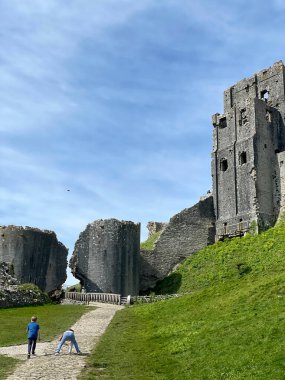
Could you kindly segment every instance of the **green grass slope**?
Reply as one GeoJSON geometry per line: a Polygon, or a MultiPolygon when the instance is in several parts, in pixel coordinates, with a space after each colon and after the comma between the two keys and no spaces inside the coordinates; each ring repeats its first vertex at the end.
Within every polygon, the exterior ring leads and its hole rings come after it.
{"type": "Polygon", "coordinates": [[[237,238],[216,243],[216,244],[209,246],[190,257],[173,273],[165,279],[156,287],[155,291],[157,294],[162,293],[189,292],[229,281],[239,280],[245,277],[254,281],[265,275],[283,273],[285,266],[285,221],[282,221],[275,227],[268,230],[260,235],[253,236],[249,235],[242,238],[237,238]]]}
{"type": "Polygon", "coordinates": [[[100,343],[97,349],[89,359],[88,367],[83,374],[83,379],[103,378],[108,379],[158,379],[193,380],[230,379],[285,380],[285,224],[283,222],[259,236],[252,236],[218,243],[199,252],[184,262],[176,272],[158,285],[157,292],[194,292],[180,298],[125,309],[117,314],[100,343]]]}
{"type": "Polygon", "coordinates": [[[155,244],[159,238],[161,234],[162,231],[159,231],[153,234],[145,241],[140,244],[140,248],[143,250],[150,251],[154,249],[155,248],[155,244]]]}

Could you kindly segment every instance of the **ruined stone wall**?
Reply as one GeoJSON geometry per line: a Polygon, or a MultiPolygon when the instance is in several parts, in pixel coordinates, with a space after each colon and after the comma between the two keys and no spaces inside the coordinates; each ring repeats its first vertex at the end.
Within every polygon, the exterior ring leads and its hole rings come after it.
{"type": "Polygon", "coordinates": [[[0,262],[0,289],[4,289],[14,285],[18,285],[19,284],[18,280],[14,277],[14,270],[12,265],[5,262],[0,262]]]}
{"type": "Polygon", "coordinates": [[[16,285],[9,288],[0,289],[0,308],[16,307],[25,306],[38,305],[42,305],[50,302],[50,300],[46,293],[41,292],[39,289],[24,289],[20,287],[23,285],[16,286],[16,285]]]}
{"type": "Polygon", "coordinates": [[[167,224],[168,223],[157,222],[153,221],[151,221],[147,223],[147,228],[149,232],[148,237],[149,237],[165,228],[167,224]]]}
{"type": "Polygon", "coordinates": [[[13,265],[15,276],[20,283],[32,283],[37,285],[42,291],[50,292],[60,288],[66,279],[67,257],[68,251],[66,247],[58,241],[55,232],[43,230],[29,227],[3,226],[0,229],[0,262],[3,261],[13,265]]]}
{"type": "Polygon", "coordinates": [[[81,283],[85,288],[87,292],[98,292],[122,294],[124,296],[129,295],[138,295],[138,289],[139,271],[138,273],[140,241],[140,224],[136,224],[128,221],[119,221],[115,219],[109,219],[105,220],[99,220],[87,225],[86,229],[81,233],[75,245],[75,248],[70,263],[71,270],[74,276],[79,279],[81,283]]]}
{"type": "Polygon", "coordinates": [[[285,152],[280,152],[281,153],[277,154],[278,157],[278,161],[279,171],[278,173],[279,177],[276,182],[280,184],[279,189],[277,189],[276,196],[276,201],[279,207],[279,213],[278,218],[280,219],[285,213],[285,152]]]}
{"type": "Polygon", "coordinates": [[[39,288],[34,285],[29,284],[27,285],[20,285],[18,281],[14,276],[14,270],[12,265],[4,262],[0,263],[0,307],[7,307],[26,306],[39,304],[43,304],[49,301],[48,296],[40,291],[39,288]]]}
{"type": "Polygon", "coordinates": [[[140,291],[144,291],[155,286],[156,282],[167,276],[174,268],[177,264],[182,262],[186,258],[209,244],[213,244],[215,239],[215,219],[213,203],[213,199],[211,195],[207,198],[202,200],[192,207],[184,210],[172,217],[160,236],[153,251],[141,251],[140,278],[140,291]]]}

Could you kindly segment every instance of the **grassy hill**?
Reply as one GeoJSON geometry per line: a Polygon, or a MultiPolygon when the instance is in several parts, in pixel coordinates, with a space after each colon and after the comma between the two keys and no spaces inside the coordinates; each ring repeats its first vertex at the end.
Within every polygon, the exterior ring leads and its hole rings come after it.
{"type": "Polygon", "coordinates": [[[157,286],[156,293],[193,292],[180,298],[164,301],[154,304],[131,307],[118,313],[89,361],[89,366],[83,375],[83,379],[99,378],[110,379],[159,379],[192,380],[231,379],[281,380],[285,377],[285,221],[258,236],[250,236],[217,243],[199,252],[188,259],[171,275],[157,286]]]}

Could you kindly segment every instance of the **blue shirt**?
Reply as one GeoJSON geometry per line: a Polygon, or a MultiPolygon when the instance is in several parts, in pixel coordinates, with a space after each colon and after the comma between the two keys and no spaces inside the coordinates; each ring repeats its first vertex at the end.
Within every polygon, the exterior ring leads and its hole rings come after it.
{"type": "Polygon", "coordinates": [[[28,340],[29,338],[32,339],[37,339],[38,335],[38,332],[40,328],[39,324],[35,322],[30,322],[27,327],[28,333],[28,340]]]}

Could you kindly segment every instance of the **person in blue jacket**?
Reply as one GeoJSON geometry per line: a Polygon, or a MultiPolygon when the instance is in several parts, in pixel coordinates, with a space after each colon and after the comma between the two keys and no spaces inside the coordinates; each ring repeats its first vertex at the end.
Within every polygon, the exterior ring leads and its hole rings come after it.
{"type": "Polygon", "coordinates": [[[38,323],[37,322],[37,318],[36,316],[32,316],[31,318],[31,322],[27,325],[28,341],[28,359],[30,359],[30,354],[35,355],[35,353],[37,338],[40,342],[40,327],[38,323]]]}
{"type": "Polygon", "coordinates": [[[77,354],[81,354],[81,352],[79,348],[78,344],[75,338],[74,331],[73,329],[68,329],[70,330],[65,331],[62,336],[60,340],[60,342],[56,350],[55,355],[58,355],[60,351],[62,346],[66,341],[70,341],[72,346],[73,345],[74,345],[77,352],[77,354]]]}

